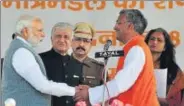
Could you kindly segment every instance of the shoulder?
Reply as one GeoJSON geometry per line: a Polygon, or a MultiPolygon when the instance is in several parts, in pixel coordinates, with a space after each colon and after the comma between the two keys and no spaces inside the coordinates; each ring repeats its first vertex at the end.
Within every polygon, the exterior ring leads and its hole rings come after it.
{"type": "Polygon", "coordinates": [[[35,57],[32,52],[25,48],[20,48],[18,49],[17,49],[13,55],[12,60],[12,61],[17,62],[15,61],[20,61],[26,63],[27,61],[29,65],[29,61],[31,64],[31,62],[35,62],[35,57]]]}
{"type": "Polygon", "coordinates": [[[51,50],[48,51],[40,53],[38,54],[42,57],[45,57],[50,55],[51,54],[51,50]]]}
{"type": "Polygon", "coordinates": [[[177,76],[183,79],[184,82],[184,71],[183,71],[179,69],[177,73],[177,76]]]}
{"type": "Polygon", "coordinates": [[[130,49],[128,52],[130,54],[134,55],[137,54],[135,55],[142,54],[140,55],[144,54],[144,52],[143,48],[137,45],[135,46],[134,46],[131,48],[130,49]]]}
{"type": "Polygon", "coordinates": [[[27,49],[22,47],[23,48],[19,48],[15,51],[14,56],[32,56],[34,54],[30,53],[32,52],[27,49]]]}
{"type": "Polygon", "coordinates": [[[98,61],[92,58],[88,58],[90,62],[96,65],[103,66],[104,66],[104,63],[100,61],[98,61]]]}

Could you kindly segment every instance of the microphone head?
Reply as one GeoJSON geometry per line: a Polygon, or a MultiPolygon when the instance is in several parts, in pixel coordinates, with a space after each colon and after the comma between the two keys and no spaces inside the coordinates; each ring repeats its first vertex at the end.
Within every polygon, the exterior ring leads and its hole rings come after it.
{"type": "Polygon", "coordinates": [[[106,43],[107,44],[110,46],[112,45],[112,41],[111,40],[107,40],[106,43]]]}
{"type": "Polygon", "coordinates": [[[112,44],[112,41],[111,40],[107,40],[105,45],[104,46],[104,50],[107,51],[112,44]]]}

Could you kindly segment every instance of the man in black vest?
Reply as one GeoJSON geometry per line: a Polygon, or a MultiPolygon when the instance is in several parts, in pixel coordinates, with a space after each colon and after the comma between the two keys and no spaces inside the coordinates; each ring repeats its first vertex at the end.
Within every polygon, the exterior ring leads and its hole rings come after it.
{"type": "MultiPolygon", "coordinates": [[[[52,80],[56,82],[64,82],[71,86],[75,86],[79,85],[82,80],[82,64],[74,59],[68,55],[68,51],[71,46],[71,43],[73,31],[73,26],[68,23],[60,22],[56,24],[55,24],[53,28],[52,29],[51,35],[52,49],[46,52],[40,54],[45,66],[49,80],[52,80]]],[[[73,98],[68,96],[62,97],[60,97],[52,96],[52,106],[73,106],[71,105],[75,103],[70,103],[67,101],[72,100],[73,102],[73,98]]]]}
{"type": "MultiPolygon", "coordinates": [[[[101,76],[101,75],[103,68],[103,63],[101,63],[95,60],[88,57],[87,55],[91,47],[91,42],[94,35],[94,29],[89,24],[85,23],[84,25],[82,24],[76,24],[75,28],[74,29],[74,37],[73,39],[72,32],[73,34],[72,26],[68,23],[58,23],[53,27],[52,32],[51,40],[52,42],[52,49],[49,51],[40,54],[41,58],[42,58],[46,68],[47,74],[49,79],[58,82],[64,82],[71,86],[77,86],[80,84],[85,84],[91,86],[91,87],[99,85],[102,83],[101,76]],[[80,40],[82,41],[77,40],[77,35],[79,35],[78,31],[83,31],[84,29],[84,33],[87,32],[91,33],[86,35],[84,34],[82,34],[83,37],[80,38],[85,39],[86,36],[88,36],[91,38],[86,41],[88,42],[80,40]],[[71,45],[72,45],[74,51],[71,57],[68,55],[68,51],[71,45]],[[77,49],[74,47],[81,48],[86,52],[84,54],[80,55],[80,49],[75,50],[77,49]],[[87,45],[82,45],[82,43],[84,43],[87,45]]],[[[52,106],[75,106],[75,103],[72,97],[67,96],[63,97],[57,97],[53,96],[52,99],[52,106]]]]}

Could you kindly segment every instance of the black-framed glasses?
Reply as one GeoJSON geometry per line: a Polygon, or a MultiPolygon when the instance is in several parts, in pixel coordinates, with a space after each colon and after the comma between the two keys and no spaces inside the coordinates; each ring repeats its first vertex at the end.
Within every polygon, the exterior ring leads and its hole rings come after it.
{"type": "Polygon", "coordinates": [[[74,40],[79,42],[83,41],[85,43],[91,43],[92,41],[92,39],[83,38],[79,37],[74,37],[74,40]]]}

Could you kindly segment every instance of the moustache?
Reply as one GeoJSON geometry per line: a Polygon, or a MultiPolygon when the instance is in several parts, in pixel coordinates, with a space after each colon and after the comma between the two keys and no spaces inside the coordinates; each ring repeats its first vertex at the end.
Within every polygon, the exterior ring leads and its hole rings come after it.
{"type": "Polygon", "coordinates": [[[45,38],[40,38],[40,42],[42,42],[44,39],[45,38]]]}
{"type": "Polygon", "coordinates": [[[116,28],[114,28],[115,31],[120,31],[116,28]]]}
{"type": "Polygon", "coordinates": [[[76,50],[82,49],[84,51],[86,50],[82,47],[77,47],[76,50]]]}
{"type": "Polygon", "coordinates": [[[115,30],[117,32],[120,30],[115,30]]]}

